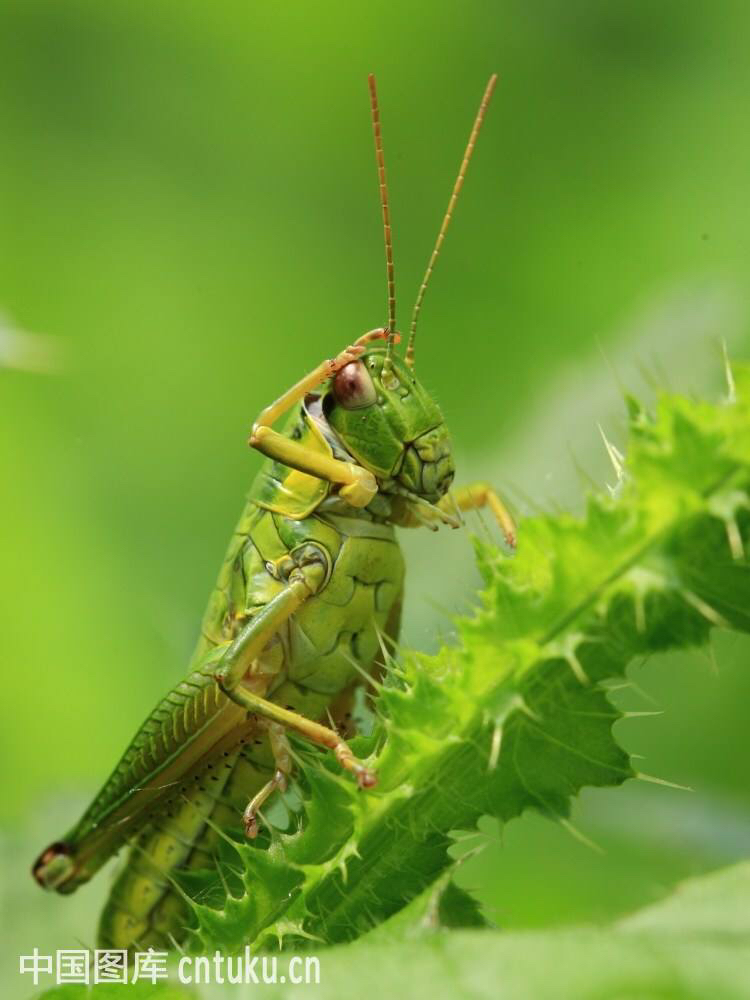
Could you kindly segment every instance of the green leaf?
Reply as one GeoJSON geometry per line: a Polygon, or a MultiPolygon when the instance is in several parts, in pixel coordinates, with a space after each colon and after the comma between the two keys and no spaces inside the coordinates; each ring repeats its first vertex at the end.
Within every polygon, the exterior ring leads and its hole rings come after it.
{"type": "MultiPolygon", "coordinates": [[[[315,949],[320,961],[320,985],[265,985],[261,992],[271,1000],[307,996],[312,1000],[333,1000],[361,993],[356,984],[371,983],[371,992],[386,997],[408,997],[412,1000],[518,1000],[532,997],[536,1000],[708,1000],[750,1000],[750,864],[744,863],[683,884],[669,898],[607,928],[577,927],[539,932],[502,933],[490,930],[434,931],[417,936],[373,934],[359,941],[327,950],[315,949]]],[[[125,994],[135,1000],[214,1000],[246,997],[248,986],[201,987],[199,992],[167,985],[154,987],[95,987],[91,993],[99,1000],[112,1000],[125,994]]],[[[90,995],[84,986],[46,991],[39,1000],[81,1000],[90,995]]]]}
{"type": "Polygon", "coordinates": [[[367,942],[394,941],[447,929],[488,927],[477,900],[453,882],[454,870],[449,870],[420,895],[378,927],[368,933],[367,942]]]}
{"type": "Polygon", "coordinates": [[[313,1000],[347,996],[365,969],[370,970],[380,995],[435,1000],[503,1000],[513,998],[596,1000],[669,1000],[748,1000],[750,990],[750,864],[744,864],[683,884],[672,897],[609,928],[582,927],[541,932],[456,931],[433,934],[403,943],[372,943],[368,938],[321,954],[321,986],[304,988],[313,1000]]]}

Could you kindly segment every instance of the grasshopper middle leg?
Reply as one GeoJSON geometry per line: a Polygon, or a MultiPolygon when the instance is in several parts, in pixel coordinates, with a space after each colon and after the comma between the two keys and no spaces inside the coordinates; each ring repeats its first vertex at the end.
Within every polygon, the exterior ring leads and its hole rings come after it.
{"type": "Polygon", "coordinates": [[[504,536],[506,543],[511,549],[515,549],[517,538],[517,531],[513,518],[502,500],[493,488],[487,482],[477,482],[459,489],[443,498],[438,505],[443,509],[449,510],[452,503],[462,512],[488,507],[494,516],[504,536]]]}
{"type": "Polygon", "coordinates": [[[311,742],[332,750],[341,766],[355,775],[360,788],[371,788],[377,784],[377,777],[375,773],[355,757],[348,745],[336,731],[266,699],[256,694],[244,685],[240,684],[230,692],[224,687],[225,692],[235,701],[250,711],[279,724],[283,727],[294,730],[311,742]]]}

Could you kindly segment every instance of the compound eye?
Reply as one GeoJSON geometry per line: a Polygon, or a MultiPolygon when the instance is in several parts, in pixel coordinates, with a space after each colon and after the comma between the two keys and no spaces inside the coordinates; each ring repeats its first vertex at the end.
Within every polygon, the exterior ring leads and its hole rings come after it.
{"type": "Polygon", "coordinates": [[[377,394],[371,378],[364,364],[360,360],[355,360],[346,365],[335,375],[332,388],[334,396],[337,402],[348,409],[356,409],[369,406],[376,402],[377,394]]]}

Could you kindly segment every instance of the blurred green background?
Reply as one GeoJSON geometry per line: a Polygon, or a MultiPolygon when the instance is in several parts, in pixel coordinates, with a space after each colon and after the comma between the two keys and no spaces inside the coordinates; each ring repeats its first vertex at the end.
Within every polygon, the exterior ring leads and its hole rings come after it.
{"type": "MultiPolygon", "coordinates": [[[[740,0],[529,0],[411,3],[250,4],[237,0],[5,2],[0,3],[0,645],[4,685],[1,723],[5,967],[15,968],[19,949],[91,944],[94,913],[108,886],[105,875],[69,900],[43,896],[25,873],[37,850],[64,831],[105,776],[148,709],[183,672],[218,564],[257,463],[244,441],[257,410],[316,363],[384,319],[384,267],[365,74],[377,71],[392,204],[399,313],[405,325],[487,76],[496,69],[502,78],[423,312],[418,353],[419,373],[441,403],[454,433],[462,479],[481,475],[505,490],[522,517],[537,505],[575,507],[581,492],[576,463],[602,484],[610,477],[596,423],[618,444],[623,442],[621,384],[649,398],[655,381],[692,393],[721,391],[720,337],[735,356],[750,355],[747,285],[750,274],[750,5],[740,0]]],[[[618,724],[624,745],[645,757],[642,770],[694,788],[692,794],[644,783],[582,795],[573,822],[603,854],[535,816],[486,834],[486,848],[461,871],[501,927],[603,919],[659,897],[678,879],[747,854],[750,828],[747,643],[719,635],[714,657],[667,658],[632,668],[646,698],[625,691],[626,706],[666,713],[618,724]]],[[[405,639],[427,650],[451,629],[450,616],[470,605],[476,582],[467,534],[405,537],[410,569],[405,639]]]]}

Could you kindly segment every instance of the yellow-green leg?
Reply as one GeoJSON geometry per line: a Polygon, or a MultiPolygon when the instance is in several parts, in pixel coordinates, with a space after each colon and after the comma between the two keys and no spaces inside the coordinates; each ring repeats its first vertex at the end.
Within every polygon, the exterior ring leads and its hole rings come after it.
{"type": "Polygon", "coordinates": [[[355,775],[361,788],[373,787],[377,782],[376,775],[354,756],[347,744],[335,731],[268,700],[250,689],[244,681],[253,660],[260,655],[267,643],[289,617],[310,597],[318,591],[325,577],[326,567],[316,560],[292,570],[288,584],[257,614],[247,623],[227,649],[219,663],[214,677],[224,693],[243,708],[285,728],[294,730],[311,742],[331,749],[342,767],[355,775]]]}
{"type": "Polygon", "coordinates": [[[517,531],[513,518],[504,503],[494,489],[487,482],[477,482],[455,491],[442,499],[438,506],[445,510],[450,510],[451,505],[455,504],[461,512],[488,507],[495,517],[509,547],[514,549],[517,541],[517,531]]]}
{"type": "Polygon", "coordinates": [[[243,824],[247,838],[253,839],[257,836],[258,828],[257,818],[260,808],[276,790],[284,792],[287,786],[287,781],[292,769],[292,760],[291,749],[283,726],[269,722],[267,728],[269,735],[269,741],[274,759],[275,771],[273,776],[250,801],[243,815],[243,824]]]}
{"type": "Polygon", "coordinates": [[[375,339],[381,339],[387,335],[385,330],[374,330],[360,337],[358,341],[341,352],[335,359],[324,361],[259,414],[253,426],[248,443],[266,456],[291,468],[308,473],[326,481],[340,485],[339,496],[353,506],[358,508],[367,506],[378,491],[377,481],[371,472],[358,465],[315,452],[272,429],[272,424],[306,395],[363,353],[366,344],[375,339]]]}
{"type": "Polygon", "coordinates": [[[332,729],[311,720],[293,711],[284,708],[256,694],[244,685],[240,684],[229,691],[223,684],[222,689],[236,702],[248,710],[282,726],[297,732],[311,742],[332,750],[341,766],[355,775],[360,788],[372,788],[378,783],[376,774],[355,757],[345,741],[332,729]]]}

